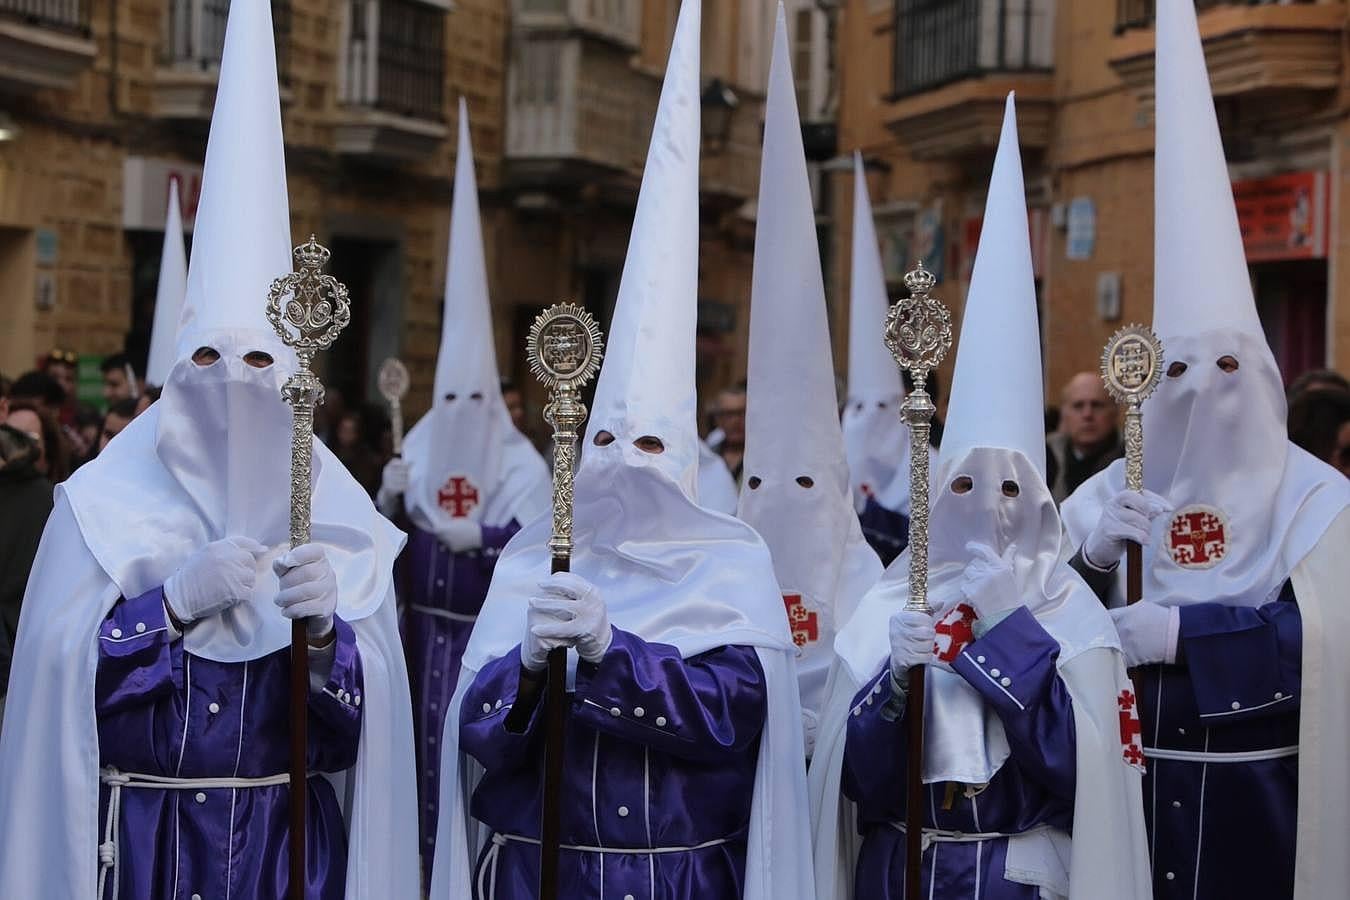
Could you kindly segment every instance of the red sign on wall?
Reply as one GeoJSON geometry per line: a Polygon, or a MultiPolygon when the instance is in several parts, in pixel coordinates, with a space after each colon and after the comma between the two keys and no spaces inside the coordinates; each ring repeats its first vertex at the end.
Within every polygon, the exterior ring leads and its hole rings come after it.
{"type": "Polygon", "coordinates": [[[1329,211],[1327,174],[1323,172],[1301,172],[1267,178],[1233,182],[1233,189],[1247,260],[1251,262],[1326,258],[1328,254],[1329,211]]]}

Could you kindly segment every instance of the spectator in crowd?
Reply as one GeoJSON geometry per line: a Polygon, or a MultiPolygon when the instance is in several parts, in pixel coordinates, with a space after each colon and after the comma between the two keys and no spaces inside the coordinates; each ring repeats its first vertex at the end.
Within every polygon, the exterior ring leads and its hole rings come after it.
{"type": "Polygon", "coordinates": [[[36,406],[41,412],[59,416],[66,399],[66,391],[55,377],[45,372],[31,371],[19,376],[10,387],[9,396],[13,401],[24,400],[36,406]]]}
{"type": "Polygon", "coordinates": [[[105,358],[100,365],[102,376],[102,391],[105,402],[109,407],[123,400],[134,399],[139,396],[143,380],[135,370],[128,355],[124,353],[116,353],[105,358]]]}
{"type": "Polygon", "coordinates": [[[373,497],[380,484],[381,467],[376,454],[366,439],[365,423],[360,410],[350,409],[344,412],[336,424],[333,443],[330,448],[361,486],[373,497]]]}
{"type": "Polygon", "coordinates": [[[1350,380],[1336,371],[1328,369],[1319,369],[1306,372],[1294,379],[1290,384],[1286,392],[1287,401],[1291,409],[1299,396],[1305,392],[1313,390],[1328,389],[1350,392],[1350,380]]]}
{"type": "Polygon", "coordinates": [[[1047,438],[1047,479],[1056,503],[1062,503],[1079,485],[1124,454],[1118,430],[1118,414],[1116,406],[1105,390],[1099,375],[1093,372],[1079,372],[1068,381],[1062,392],[1059,430],[1047,438]]]}
{"type": "Polygon", "coordinates": [[[136,414],[139,415],[148,409],[154,402],[158,400],[162,392],[162,387],[151,385],[146,385],[144,389],[136,401],[136,414]]]}
{"type": "Polygon", "coordinates": [[[110,441],[115,437],[139,414],[138,399],[134,398],[126,398],[113,404],[103,419],[97,445],[97,453],[101,453],[110,441]]]}
{"type": "Polygon", "coordinates": [[[746,386],[743,382],[723,390],[717,397],[713,420],[721,434],[720,439],[710,447],[722,459],[738,485],[742,476],[745,434],[746,386]]]}
{"type": "Polygon", "coordinates": [[[78,364],[78,355],[72,351],[54,348],[48,355],[42,366],[42,372],[51,377],[60,386],[62,393],[60,419],[62,425],[73,425],[77,398],[78,364]]]}
{"type": "Polygon", "coordinates": [[[522,392],[512,379],[503,377],[500,381],[502,395],[512,422],[517,429],[523,433],[528,433],[525,404],[522,392]]]}
{"type": "Polygon", "coordinates": [[[1288,428],[1290,440],[1310,453],[1337,468],[1350,477],[1350,391],[1331,388],[1317,388],[1303,391],[1295,397],[1288,410],[1288,428]]]}
{"type": "Polygon", "coordinates": [[[34,465],[37,471],[54,484],[65,480],[70,474],[69,450],[54,415],[27,399],[12,396],[9,403],[9,410],[5,424],[23,433],[37,445],[38,455],[34,465]]]}
{"type": "MultiPolygon", "coordinates": [[[[10,665],[21,605],[28,577],[44,527],[53,505],[53,486],[38,469],[41,452],[39,445],[23,429],[0,423],[0,721],[3,720],[4,699],[8,688],[10,665]]],[[[18,420],[31,428],[36,422],[36,413],[24,410],[17,413],[18,420]]],[[[0,399],[0,411],[3,411],[4,399],[0,399]]]]}

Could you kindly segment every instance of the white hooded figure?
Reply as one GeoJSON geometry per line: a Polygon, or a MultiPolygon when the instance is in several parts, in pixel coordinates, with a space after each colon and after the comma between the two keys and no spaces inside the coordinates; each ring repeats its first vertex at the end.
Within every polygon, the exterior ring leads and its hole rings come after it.
{"type": "Polygon", "coordinates": [[[147,384],[162,388],[176,360],[177,333],[187,284],[187,265],[182,223],[178,179],[170,180],[164,238],[156,294],[156,300],[145,380],[147,384]]]}
{"type": "Polygon", "coordinates": [[[462,657],[502,549],[521,527],[548,510],[552,491],[549,469],[529,439],[514,426],[503,398],[497,366],[467,108],[462,98],[459,105],[459,142],[449,236],[444,318],[434,383],[433,407],[406,436],[402,456],[387,464],[377,502],[409,532],[409,543],[398,564],[398,579],[419,757],[427,763],[418,770],[423,868],[429,877],[433,860],[439,791],[439,739],[454,691],[462,657]]]}
{"type": "Polygon", "coordinates": [[[575,483],[575,531],[570,574],[549,576],[551,522],[544,518],[526,526],[505,550],[469,646],[443,739],[441,815],[432,897],[512,900],[537,897],[545,660],[551,648],[568,648],[569,668],[561,805],[560,895],[571,900],[636,897],[802,900],[811,896],[802,739],[792,643],[767,547],[745,523],[698,506],[695,491],[698,460],[694,369],[698,227],[699,76],[700,5],[686,0],[678,21],[641,188],[627,259],[575,483]]]}
{"type": "Polygon", "coordinates": [[[1149,896],[1137,749],[1121,726],[1119,701],[1128,695],[1128,681],[1109,616],[1069,563],[1070,553],[1044,476],[1043,385],[1022,172],[1011,96],[989,189],[984,223],[961,332],[948,424],[937,466],[929,532],[929,598],[934,614],[906,611],[910,557],[908,551],[893,563],[834,641],[838,657],[810,774],[817,896],[823,900],[901,897],[904,889],[907,744],[906,687],[909,667],[927,664],[923,772],[926,800],[921,896],[935,898],[1143,900],[1149,896]]]}
{"type": "Polygon", "coordinates": [[[1350,668],[1338,643],[1350,628],[1350,609],[1341,596],[1350,578],[1350,489],[1344,476],[1289,442],[1281,377],[1258,320],[1193,5],[1182,0],[1164,0],[1158,8],[1157,127],[1154,330],[1163,342],[1165,375],[1144,409],[1144,494],[1125,492],[1122,461],[1082,485],[1062,508],[1070,538],[1081,550],[1080,566],[1109,604],[1139,688],[1144,754],[1149,758],[1144,803],[1151,810],[1154,889],[1157,898],[1292,897],[1302,900],[1350,896],[1350,858],[1344,842],[1350,826],[1350,789],[1344,767],[1350,755],[1350,716],[1344,699],[1350,668]],[[1111,574],[1130,539],[1143,545],[1142,602],[1123,607],[1123,580],[1111,574]]]}
{"type": "Polygon", "coordinates": [[[292,620],[304,620],[310,643],[307,895],[327,899],[418,896],[413,743],[407,682],[395,615],[392,568],[403,540],[332,454],[316,442],[313,460],[312,543],[291,549],[288,541],[292,416],[280,389],[298,363],[264,318],[270,282],[292,270],[285,170],[270,9],[264,0],[237,0],[231,6],[177,353],[159,401],[60,488],[27,586],[0,751],[0,897],[63,900],[167,900],[196,894],[280,900],[288,895],[289,646],[292,620]]]}
{"type": "Polygon", "coordinates": [[[879,578],[883,566],[863,537],[851,500],[840,424],[815,221],[790,66],[786,19],[780,8],[769,80],[752,294],[747,395],[745,477],[738,515],[761,535],[770,549],[796,647],[806,749],[811,754],[838,624],[848,619],[860,598],[879,578]]]}
{"type": "Polygon", "coordinates": [[[852,499],[862,523],[863,534],[886,565],[895,559],[908,543],[910,436],[899,414],[905,392],[899,369],[881,338],[888,309],[886,285],[861,153],[854,153],[855,186],[852,253],[848,381],[842,424],[852,499]]]}

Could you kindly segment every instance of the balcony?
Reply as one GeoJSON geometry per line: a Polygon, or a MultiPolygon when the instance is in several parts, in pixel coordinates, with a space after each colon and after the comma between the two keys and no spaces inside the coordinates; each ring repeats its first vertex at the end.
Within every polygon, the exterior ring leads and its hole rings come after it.
{"type": "Polygon", "coordinates": [[[77,76],[92,64],[97,49],[90,32],[90,0],[0,0],[0,88],[23,91],[43,89],[68,90],[73,87],[77,76]]]}
{"type": "MultiPolygon", "coordinates": [[[[229,10],[230,0],[169,0],[165,51],[154,80],[154,114],[161,118],[182,121],[209,122],[214,102],[229,10]]],[[[291,20],[291,3],[287,0],[271,0],[279,78],[284,102],[287,98],[285,87],[288,79],[291,20]]]]}
{"type": "MultiPolygon", "coordinates": [[[[1340,84],[1342,60],[1341,38],[1346,22],[1346,6],[1341,3],[1288,0],[1256,2],[1249,0],[1197,0],[1200,31],[1215,97],[1281,97],[1335,90],[1340,84]]],[[[1143,98],[1153,97],[1155,70],[1154,0],[1117,0],[1117,33],[1109,62],[1120,78],[1143,98]]]]}
{"type": "Polygon", "coordinates": [[[629,0],[513,0],[514,28],[539,33],[547,32],[557,34],[576,33],[611,42],[620,47],[635,51],[640,44],[641,4],[629,0]]]}
{"type": "Polygon", "coordinates": [[[445,6],[426,0],[350,0],[343,26],[339,100],[340,106],[335,127],[335,147],[340,154],[384,162],[418,161],[432,154],[448,135],[444,117],[445,6]]]}
{"type": "Polygon", "coordinates": [[[1054,0],[896,0],[895,28],[894,89],[886,124],[918,160],[978,156],[991,153],[997,145],[1007,92],[1017,91],[1021,145],[1028,150],[1046,147],[1053,110],[1052,91],[1054,0]]]}

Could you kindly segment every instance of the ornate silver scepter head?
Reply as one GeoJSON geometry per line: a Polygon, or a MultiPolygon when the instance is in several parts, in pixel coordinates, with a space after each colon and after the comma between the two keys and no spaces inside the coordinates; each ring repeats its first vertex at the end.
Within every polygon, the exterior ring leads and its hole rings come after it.
{"type": "Polygon", "coordinates": [[[378,386],[389,407],[392,438],[392,449],[394,456],[401,456],[404,431],[401,403],[410,388],[410,378],[407,368],[399,359],[390,357],[382,363],[378,376],[378,386]]]}
{"type": "Polygon", "coordinates": [[[1126,469],[1125,483],[1127,490],[1138,491],[1143,490],[1143,445],[1142,404],[1158,386],[1162,375],[1163,348],[1159,339],[1148,327],[1135,324],[1118,330],[1108,341],[1101,356],[1101,373],[1105,387],[1114,400],[1126,408],[1124,432],[1126,469]]]}
{"type": "Polygon", "coordinates": [[[311,235],[308,241],[294,249],[293,254],[298,270],[276,279],[268,292],[267,317],[282,341],[296,352],[300,367],[283,386],[282,397],[293,409],[294,422],[292,440],[290,541],[294,547],[308,542],[310,535],[311,471],[314,409],[324,401],[324,387],[310,368],[316,354],[330,346],[350,320],[349,292],[345,286],[322,271],[332,254],[311,235]]]}
{"type": "Polygon", "coordinates": [[[595,319],[580,307],[567,302],[548,307],[533,323],[527,340],[527,354],[532,372],[551,392],[544,412],[545,419],[554,431],[555,447],[553,465],[554,498],[552,535],[549,545],[554,559],[567,559],[571,556],[573,521],[573,484],[576,466],[578,431],[588,415],[580,391],[599,371],[603,354],[602,336],[595,319]]]}
{"type": "Polygon", "coordinates": [[[930,294],[937,281],[920,261],[903,279],[911,295],[895,303],[889,311],[885,321],[884,341],[901,369],[910,373],[913,385],[901,406],[901,416],[909,426],[911,442],[910,450],[911,516],[909,526],[910,569],[908,609],[927,612],[929,498],[929,441],[931,421],[936,409],[925,387],[928,376],[944,359],[953,342],[951,316],[944,304],[930,294]]]}

